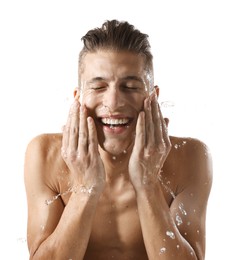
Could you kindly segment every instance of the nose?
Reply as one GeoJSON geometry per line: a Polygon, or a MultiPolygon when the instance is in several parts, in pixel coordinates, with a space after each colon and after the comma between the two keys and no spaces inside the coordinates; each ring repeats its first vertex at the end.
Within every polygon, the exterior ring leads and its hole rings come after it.
{"type": "Polygon", "coordinates": [[[103,105],[109,108],[110,112],[116,111],[117,110],[125,105],[125,97],[121,90],[115,86],[111,86],[113,87],[108,87],[108,88],[105,94],[103,101],[103,105]]]}

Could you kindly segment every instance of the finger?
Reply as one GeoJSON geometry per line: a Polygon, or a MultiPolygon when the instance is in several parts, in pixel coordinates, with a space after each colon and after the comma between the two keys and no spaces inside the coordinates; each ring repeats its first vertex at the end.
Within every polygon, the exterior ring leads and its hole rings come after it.
{"type": "Polygon", "coordinates": [[[87,118],[87,113],[86,108],[83,104],[80,108],[80,117],[79,128],[78,145],[78,153],[80,154],[85,153],[83,154],[87,153],[88,149],[88,135],[87,118]]]}
{"type": "Polygon", "coordinates": [[[158,146],[158,144],[163,144],[164,140],[163,139],[163,126],[162,128],[163,122],[163,116],[162,118],[159,112],[159,109],[157,99],[155,93],[153,93],[151,97],[151,103],[152,115],[152,119],[154,127],[154,134],[155,142],[158,146]]]}
{"type": "Polygon", "coordinates": [[[88,149],[91,154],[96,153],[97,153],[98,149],[98,144],[97,133],[95,125],[93,118],[89,117],[87,118],[88,130],[88,149]]]}
{"type": "Polygon", "coordinates": [[[154,125],[152,120],[152,116],[151,111],[152,113],[151,106],[151,100],[150,98],[146,98],[144,102],[145,120],[145,128],[146,132],[145,141],[145,145],[148,146],[154,145],[154,125]]]}
{"type": "Polygon", "coordinates": [[[62,130],[63,130],[62,144],[61,151],[63,157],[66,157],[66,152],[68,148],[69,140],[69,132],[71,121],[71,114],[73,109],[74,103],[73,103],[70,108],[70,109],[67,120],[66,124],[63,128],[62,130]]]}
{"type": "Polygon", "coordinates": [[[159,104],[157,104],[158,113],[161,120],[161,127],[163,139],[167,147],[169,147],[171,144],[170,139],[168,133],[168,128],[166,124],[166,122],[163,117],[159,104]]]}
{"type": "Polygon", "coordinates": [[[146,132],[145,125],[145,112],[143,111],[141,111],[138,116],[136,127],[136,134],[135,139],[134,150],[138,152],[138,153],[143,151],[145,146],[146,137],[145,136],[145,130],[146,132]]]}
{"type": "Polygon", "coordinates": [[[76,99],[75,102],[73,104],[70,115],[70,119],[69,136],[69,140],[68,147],[71,152],[75,152],[77,149],[78,145],[78,141],[79,123],[79,103],[76,99]]]}

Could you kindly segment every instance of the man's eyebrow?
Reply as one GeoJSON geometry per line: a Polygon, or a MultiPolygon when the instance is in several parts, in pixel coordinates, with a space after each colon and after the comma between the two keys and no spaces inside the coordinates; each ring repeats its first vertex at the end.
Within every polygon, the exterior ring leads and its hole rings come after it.
{"type": "Polygon", "coordinates": [[[96,82],[102,81],[106,79],[102,77],[94,77],[96,78],[93,78],[87,82],[90,84],[96,82]]]}
{"type": "MultiPolygon", "coordinates": [[[[141,77],[136,76],[132,75],[128,75],[130,76],[123,77],[119,79],[124,81],[127,80],[134,80],[139,82],[143,84],[144,83],[141,77]]],[[[107,80],[106,78],[102,77],[95,77],[93,78],[89,81],[87,82],[90,84],[97,82],[99,82],[107,80]]]]}
{"type": "Polygon", "coordinates": [[[122,78],[122,80],[133,80],[141,82],[139,83],[144,83],[141,77],[136,76],[132,75],[133,76],[127,76],[122,78]]]}

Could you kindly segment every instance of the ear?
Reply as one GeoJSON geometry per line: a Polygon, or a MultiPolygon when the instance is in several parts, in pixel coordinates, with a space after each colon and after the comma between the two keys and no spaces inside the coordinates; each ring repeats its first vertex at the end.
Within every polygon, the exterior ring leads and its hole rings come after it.
{"type": "Polygon", "coordinates": [[[168,118],[164,118],[165,123],[167,128],[168,128],[169,123],[169,119],[168,118]]]}
{"type": "Polygon", "coordinates": [[[73,94],[75,99],[75,100],[79,100],[80,98],[80,92],[78,87],[77,86],[74,90],[73,94]]]}
{"type": "Polygon", "coordinates": [[[154,88],[158,99],[159,96],[159,92],[160,92],[159,86],[155,85],[155,87],[154,88]]]}

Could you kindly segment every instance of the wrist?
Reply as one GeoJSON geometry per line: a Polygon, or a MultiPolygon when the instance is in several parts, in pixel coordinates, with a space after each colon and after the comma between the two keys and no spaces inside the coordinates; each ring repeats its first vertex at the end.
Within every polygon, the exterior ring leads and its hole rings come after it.
{"type": "Polygon", "coordinates": [[[139,199],[140,198],[145,198],[150,199],[157,198],[157,199],[164,195],[162,191],[161,186],[159,182],[155,182],[157,183],[153,183],[140,185],[140,187],[135,188],[136,197],[139,199]]]}
{"type": "Polygon", "coordinates": [[[75,193],[84,194],[89,196],[92,195],[101,194],[104,188],[104,185],[98,185],[92,184],[94,185],[88,185],[80,183],[81,184],[78,184],[74,185],[71,189],[71,191],[75,193]]]}

